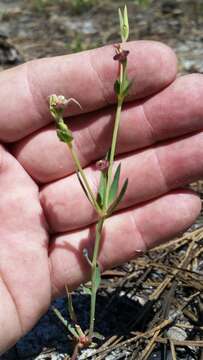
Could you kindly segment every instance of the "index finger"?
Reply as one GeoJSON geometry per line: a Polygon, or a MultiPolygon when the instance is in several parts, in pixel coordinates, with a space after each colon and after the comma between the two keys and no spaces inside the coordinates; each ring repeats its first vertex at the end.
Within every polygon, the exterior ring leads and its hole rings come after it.
{"type": "MultiPolygon", "coordinates": [[[[82,106],[82,112],[90,112],[101,108],[113,103],[115,99],[113,85],[118,75],[118,65],[113,59],[115,48],[111,45],[97,49],[86,51],[81,53],[31,61],[18,67],[4,72],[0,74],[0,96],[1,100],[0,121],[0,140],[4,142],[10,142],[19,140],[37,130],[43,127],[52,121],[51,117],[48,110],[47,97],[53,93],[62,94],[68,98],[72,97],[79,101],[82,106]]],[[[172,82],[176,75],[176,59],[172,50],[165,45],[157,42],[149,41],[138,41],[127,43],[124,47],[130,50],[128,70],[129,78],[134,80],[129,100],[140,99],[158,92],[172,82]]],[[[74,115],[81,111],[74,104],[68,108],[68,115],[74,115]]]]}

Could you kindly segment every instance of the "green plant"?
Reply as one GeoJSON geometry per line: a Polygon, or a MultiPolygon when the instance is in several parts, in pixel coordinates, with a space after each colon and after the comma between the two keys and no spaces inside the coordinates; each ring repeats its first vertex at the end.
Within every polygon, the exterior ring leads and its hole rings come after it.
{"type": "Polygon", "coordinates": [[[114,127],[112,137],[111,146],[104,159],[97,162],[96,165],[100,173],[100,182],[97,195],[95,195],[91,187],[84,171],[81,165],[74,146],[74,137],[68,126],[64,121],[63,115],[65,109],[71,101],[75,102],[77,106],[81,107],[77,100],[71,98],[67,99],[62,95],[51,95],[49,101],[50,111],[55,121],[57,130],[57,134],[61,142],[66,143],[74,162],[78,179],[89,201],[96,211],[98,215],[98,220],[95,230],[95,240],[93,254],[91,259],[87,249],[83,249],[83,254],[91,270],[91,287],[83,286],[84,291],[91,296],[90,320],[88,333],[84,332],[77,323],[75,313],[73,308],[71,296],[67,288],[67,292],[70,317],[72,322],[69,324],[55,308],[54,310],[56,314],[64,324],[77,342],[76,351],[80,348],[90,345],[94,337],[99,337],[94,331],[96,296],[100,284],[101,278],[100,267],[98,262],[98,258],[103,228],[106,219],[112,215],[122,200],[127,188],[128,182],[127,178],[119,191],[119,184],[121,165],[120,163],[115,172],[113,168],[115,156],[117,141],[123,103],[129,92],[132,82],[128,79],[127,68],[128,50],[123,49],[123,44],[128,40],[129,34],[129,29],[127,7],[125,6],[123,11],[119,10],[120,30],[122,43],[114,46],[115,50],[115,55],[113,59],[118,62],[119,71],[119,75],[114,85],[114,89],[117,100],[114,127]]]}

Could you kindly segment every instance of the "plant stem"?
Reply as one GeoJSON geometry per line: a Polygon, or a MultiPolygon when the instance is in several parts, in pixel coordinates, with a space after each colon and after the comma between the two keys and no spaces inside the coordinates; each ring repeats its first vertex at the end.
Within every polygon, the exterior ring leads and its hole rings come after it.
{"type": "Polygon", "coordinates": [[[91,304],[90,317],[89,336],[90,340],[92,339],[94,328],[95,316],[96,296],[97,290],[96,281],[96,277],[97,273],[96,272],[97,262],[100,245],[100,243],[102,232],[104,221],[106,219],[102,218],[101,217],[96,226],[96,236],[93,255],[92,261],[92,265],[91,278],[92,287],[91,292],[92,290],[91,299],[91,304]]]}
{"type": "MultiPolygon", "coordinates": [[[[100,242],[102,234],[103,225],[106,218],[101,216],[96,226],[96,236],[94,249],[92,262],[91,281],[92,285],[91,304],[90,317],[89,336],[90,340],[92,339],[94,328],[95,317],[96,295],[97,291],[96,280],[96,276],[97,260],[100,246],[100,242]]],[[[104,205],[104,209],[103,210],[105,214],[108,209],[108,205],[109,206],[108,202],[111,183],[113,167],[114,160],[117,140],[120,121],[121,116],[121,112],[124,99],[123,97],[118,97],[117,109],[116,110],[115,121],[112,139],[111,149],[110,154],[108,174],[104,205]]],[[[120,71],[120,80],[122,84],[123,78],[123,67],[121,64],[120,71]]]]}
{"type": "Polygon", "coordinates": [[[115,124],[113,133],[111,149],[109,162],[108,177],[105,198],[105,210],[107,210],[109,205],[108,202],[110,189],[111,183],[113,166],[116,148],[116,145],[119,127],[120,122],[123,99],[121,98],[118,102],[115,119],[115,124]]]}
{"type": "Polygon", "coordinates": [[[83,169],[82,168],[76,152],[75,151],[72,146],[72,144],[68,143],[70,144],[67,144],[74,162],[82,178],[89,196],[90,196],[90,201],[91,199],[92,204],[96,210],[100,217],[102,214],[101,210],[98,204],[94,194],[93,193],[89,184],[86,176],[83,169]]]}

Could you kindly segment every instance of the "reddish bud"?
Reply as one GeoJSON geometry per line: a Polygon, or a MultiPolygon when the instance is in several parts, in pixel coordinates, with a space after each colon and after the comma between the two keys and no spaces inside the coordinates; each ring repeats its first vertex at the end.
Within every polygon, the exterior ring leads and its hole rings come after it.
{"type": "Polygon", "coordinates": [[[123,63],[127,60],[127,56],[129,55],[129,50],[122,50],[118,52],[117,52],[113,58],[115,60],[121,62],[119,63],[123,63]]]}
{"type": "Polygon", "coordinates": [[[108,170],[109,166],[109,161],[107,160],[100,160],[96,162],[96,166],[97,170],[104,171],[108,170]]]}
{"type": "Polygon", "coordinates": [[[78,345],[80,349],[81,349],[85,348],[89,346],[91,342],[89,338],[87,337],[89,336],[83,335],[85,336],[81,336],[79,337],[79,341],[78,345]]]}

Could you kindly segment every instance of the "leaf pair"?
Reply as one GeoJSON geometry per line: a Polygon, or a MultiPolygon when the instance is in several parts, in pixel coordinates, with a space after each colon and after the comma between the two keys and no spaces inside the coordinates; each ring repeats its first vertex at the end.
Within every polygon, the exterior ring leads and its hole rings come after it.
{"type": "Polygon", "coordinates": [[[123,14],[120,8],[119,9],[119,13],[120,29],[122,42],[124,42],[128,40],[129,34],[129,26],[128,15],[127,6],[125,5],[123,12],[123,14]]]}
{"type": "MultiPolygon", "coordinates": [[[[108,206],[108,215],[112,214],[115,210],[123,198],[128,186],[128,179],[126,179],[123,185],[119,194],[118,193],[119,184],[121,168],[121,164],[119,164],[114,175],[114,177],[110,188],[108,200],[107,204],[108,206]]],[[[106,190],[108,178],[108,173],[104,172],[101,172],[100,181],[98,192],[97,200],[101,208],[103,207],[105,202],[106,190]]],[[[109,156],[109,152],[108,152],[106,157],[108,158],[109,156]]]]}
{"type": "Polygon", "coordinates": [[[114,86],[114,90],[117,96],[123,99],[128,95],[130,88],[133,82],[132,79],[130,82],[126,76],[122,81],[122,83],[118,78],[115,82],[114,86]]]}
{"type": "Polygon", "coordinates": [[[64,122],[63,119],[60,119],[57,123],[57,135],[60,140],[61,141],[67,144],[69,144],[73,141],[73,137],[72,133],[68,127],[64,122]]]}

